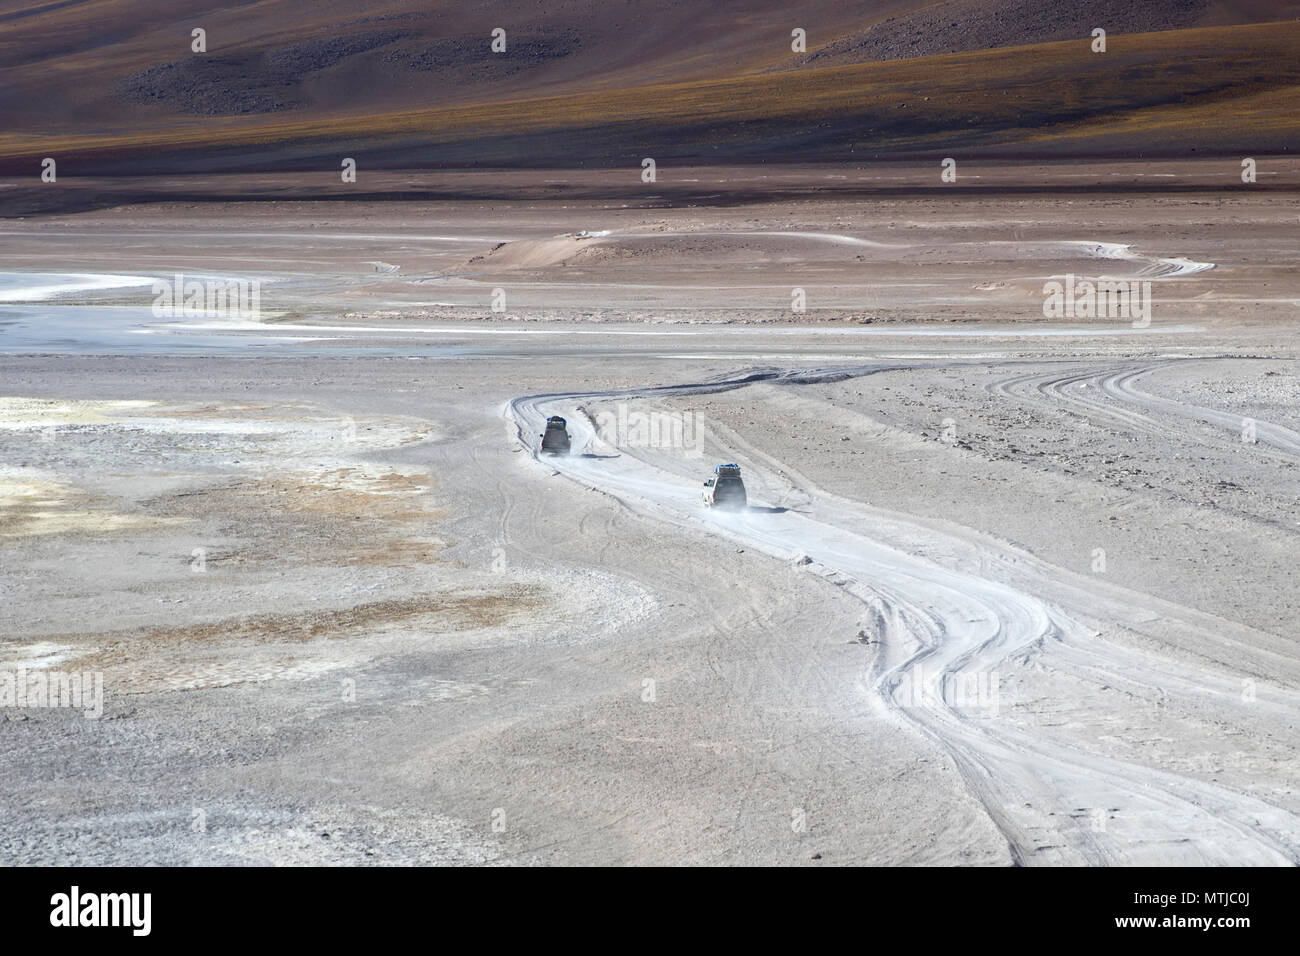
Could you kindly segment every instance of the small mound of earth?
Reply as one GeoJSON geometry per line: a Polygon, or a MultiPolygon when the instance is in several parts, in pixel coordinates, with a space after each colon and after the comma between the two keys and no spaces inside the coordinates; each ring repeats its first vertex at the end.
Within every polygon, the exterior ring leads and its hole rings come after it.
{"type": "Polygon", "coordinates": [[[534,268],[560,264],[600,265],[636,262],[640,264],[663,263],[667,264],[730,263],[750,264],[766,262],[851,261],[861,256],[867,243],[855,244],[847,237],[771,233],[766,235],[718,235],[712,234],[595,236],[588,234],[567,235],[541,240],[523,240],[501,243],[484,256],[473,257],[469,262],[511,268],[534,268]]]}
{"type": "Polygon", "coordinates": [[[469,263],[481,263],[508,268],[523,267],[539,267],[557,264],[569,260],[580,252],[583,244],[593,241],[569,235],[539,240],[519,240],[500,243],[485,255],[471,258],[469,263]]]}
{"type": "Polygon", "coordinates": [[[627,237],[589,244],[577,251],[569,260],[573,264],[592,265],[627,262],[672,264],[707,262],[712,264],[731,263],[748,264],[777,261],[803,261],[828,258],[838,260],[852,259],[854,254],[850,250],[800,238],[780,236],[688,236],[627,237]]]}

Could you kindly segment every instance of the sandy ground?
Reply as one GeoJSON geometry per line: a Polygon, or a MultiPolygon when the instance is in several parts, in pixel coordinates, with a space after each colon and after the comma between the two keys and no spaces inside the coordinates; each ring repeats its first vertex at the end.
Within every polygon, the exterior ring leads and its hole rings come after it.
{"type": "Polygon", "coordinates": [[[0,669],[102,673],[103,717],[57,708],[0,708],[7,810],[0,818],[0,861],[14,863],[1293,863],[1300,858],[1300,611],[1294,593],[1300,442],[1295,344],[1294,198],[1214,194],[1146,198],[929,198],[651,210],[583,204],[219,207],[143,207],[5,224],[0,246],[11,291],[20,272],[261,278],[264,321],[150,317],[148,288],[81,289],[55,300],[20,293],[0,306],[0,669]],[[1041,284],[1065,272],[1152,282],[1152,323],[1043,319],[1041,284]],[[743,515],[710,514],[698,501],[701,480],[720,459],[742,464],[753,507],[743,515]],[[542,417],[568,417],[576,454],[542,459],[533,450],[542,417]],[[807,290],[808,312],[789,313],[793,286],[807,290]]]}

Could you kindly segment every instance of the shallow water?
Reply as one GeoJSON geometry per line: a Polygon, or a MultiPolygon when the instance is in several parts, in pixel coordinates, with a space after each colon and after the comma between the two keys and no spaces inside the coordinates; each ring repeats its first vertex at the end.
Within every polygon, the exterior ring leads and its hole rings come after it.
{"type": "Polygon", "coordinates": [[[0,302],[44,300],[60,294],[85,291],[94,291],[120,288],[125,289],[150,287],[155,279],[142,276],[69,273],[52,273],[0,272],[0,302]]]}
{"type": "Polygon", "coordinates": [[[1036,337],[1105,337],[1197,331],[1193,327],[1165,325],[1136,330],[1124,323],[1083,327],[1046,323],[1030,326],[919,326],[779,327],[762,329],[758,336],[748,327],[681,324],[637,327],[551,325],[522,327],[271,324],[204,314],[158,317],[153,312],[152,278],[126,275],[0,272],[0,354],[140,354],[249,353],[304,356],[393,356],[446,357],[476,355],[519,355],[580,356],[642,354],[682,356],[683,346],[719,357],[723,354],[749,358],[803,355],[810,349],[840,349],[868,339],[972,339],[1036,337]],[[139,300],[139,306],[62,304],[56,297],[67,293],[121,289],[126,297],[139,300]],[[752,349],[737,344],[753,337],[768,340],[752,349]],[[791,344],[773,351],[771,336],[791,344]]]}

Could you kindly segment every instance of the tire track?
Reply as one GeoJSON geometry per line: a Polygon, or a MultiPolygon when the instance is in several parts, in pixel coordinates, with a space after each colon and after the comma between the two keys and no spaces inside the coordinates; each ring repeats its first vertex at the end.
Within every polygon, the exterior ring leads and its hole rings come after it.
{"type": "MultiPolygon", "coordinates": [[[[1207,424],[1223,430],[1222,440],[1239,446],[1247,418],[1239,414],[1189,404],[1155,395],[1139,388],[1138,383],[1151,374],[1180,362],[1209,360],[1201,359],[1181,359],[1154,363],[1131,364],[1117,370],[1110,367],[1076,368],[1065,374],[1057,372],[1022,375],[994,383],[989,390],[1000,397],[1017,399],[1046,398],[1113,421],[1135,432],[1150,435],[1164,435],[1168,433],[1169,421],[1151,414],[1155,413],[1187,423],[1207,424]]],[[[1252,420],[1256,442],[1290,456],[1300,456],[1300,432],[1269,422],[1252,420]]],[[[1188,429],[1187,437],[1203,445],[1213,444],[1202,433],[1188,429]]]]}
{"type": "MultiPolygon", "coordinates": [[[[505,409],[524,445],[549,413],[569,415],[578,455],[546,462],[570,479],[614,497],[631,510],[697,532],[722,536],[786,560],[804,552],[815,557],[810,570],[839,575],[877,620],[886,621],[880,653],[861,686],[942,746],[1005,836],[1017,861],[1029,864],[1284,864],[1300,860],[1300,820],[1283,809],[1211,782],[1069,745],[999,712],[996,692],[986,693],[998,677],[1015,677],[1027,664],[1068,666],[1075,658],[1054,649],[1089,647],[1093,654],[1113,652],[1108,642],[1096,642],[1094,619],[1149,620],[1149,602],[1111,587],[1100,593],[1060,585],[1060,572],[983,541],[953,537],[924,524],[886,516],[821,491],[791,468],[728,436],[737,460],[780,471],[819,506],[812,516],[773,508],[734,515],[701,513],[694,485],[624,450],[618,457],[584,457],[598,439],[575,410],[579,403],[642,396],[690,395],[739,388],[755,382],[813,382],[870,374],[881,366],[845,366],[805,372],[761,368],[726,380],[652,389],[521,397],[505,409]],[[994,571],[1017,579],[1014,586],[992,576],[994,571]]],[[[1201,686],[1208,680],[1204,667],[1129,648],[1112,654],[1114,671],[1140,666],[1161,686],[1201,686]]],[[[1028,375],[1019,382],[1050,388],[1052,383],[1028,375]]],[[[1297,710],[1297,695],[1287,691],[1286,707],[1297,710]]],[[[1195,620],[1178,620],[1178,627],[1197,629],[1195,620]]],[[[1088,668],[1079,667],[1078,680],[1089,680],[1088,668]]]]}

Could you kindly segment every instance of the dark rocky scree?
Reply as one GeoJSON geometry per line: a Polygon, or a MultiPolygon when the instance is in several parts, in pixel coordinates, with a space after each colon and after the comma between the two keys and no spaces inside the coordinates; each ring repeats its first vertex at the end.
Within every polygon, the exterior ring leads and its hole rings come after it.
{"type": "Polygon", "coordinates": [[[550,59],[569,56],[579,48],[580,36],[576,31],[560,30],[509,38],[506,54],[492,54],[485,37],[448,37],[429,43],[413,32],[388,30],[306,41],[269,50],[197,54],[136,73],[119,84],[118,93],[129,102],[163,106],[175,111],[200,115],[270,113],[299,108],[308,100],[300,85],[306,78],[351,59],[387,47],[375,64],[379,72],[413,72],[438,74],[444,83],[461,83],[510,76],[550,59]]]}
{"type": "MultiPolygon", "coordinates": [[[[1136,4],[1128,0],[1078,0],[1067,5],[1046,6],[1038,0],[1010,0],[992,5],[986,0],[952,0],[902,16],[890,18],[869,28],[812,50],[798,61],[800,66],[819,66],[902,59],[1074,39],[1090,42],[1092,29],[1102,27],[1109,35],[1177,29],[1195,25],[1206,12],[1209,0],[1153,0],[1136,4]]],[[[809,33],[809,47],[816,45],[819,39],[809,33]]]]}

